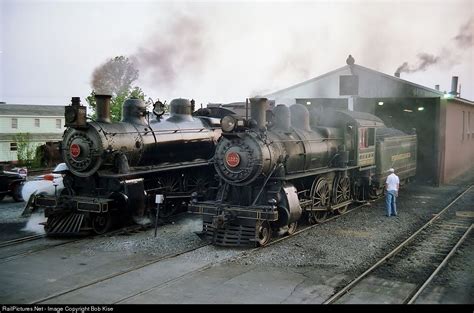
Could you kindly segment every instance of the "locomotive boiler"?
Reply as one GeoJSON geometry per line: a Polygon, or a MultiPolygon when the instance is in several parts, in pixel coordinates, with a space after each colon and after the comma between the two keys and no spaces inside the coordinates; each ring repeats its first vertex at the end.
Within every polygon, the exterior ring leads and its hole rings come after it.
{"type": "Polygon", "coordinates": [[[75,234],[90,231],[100,234],[106,232],[114,224],[126,224],[132,221],[139,221],[148,215],[154,214],[155,198],[156,194],[163,194],[166,200],[159,213],[163,217],[167,217],[187,203],[192,192],[204,195],[212,190],[213,172],[209,166],[209,158],[213,155],[216,141],[220,137],[219,120],[209,116],[205,117],[192,116],[193,102],[183,99],[173,99],[169,106],[169,115],[164,114],[162,103],[156,102],[153,116],[147,112],[144,102],[138,99],[127,99],[123,105],[121,122],[110,122],[110,95],[96,95],[97,107],[97,118],[89,122],[86,117],[86,108],[80,104],[80,98],[73,97],[71,105],[65,107],[66,129],[63,136],[62,147],[63,158],[68,167],[63,180],[65,188],[56,197],[38,196],[33,201],[35,206],[45,208],[46,223],[44,228],[49,235],[75,234]]]}
{"type": "Polygon", "coordinates": [[[217,244],[230,246],[251,244],[264,245],[268,243],[273,232],[291,234],[295,232],[299,221],[305,220],[311,223],[323,222],[331,212],[343,213],[353,201],[367,198],[373,187],[373,179],[376,172],[376,131],[385,127],[381,119],[368,113],[331,110],[327,110],[322,117],[311,114],[304,105],[298,104],[290,106],[278,105],[271,111],[272,120],[267,119],[268,105],[266,99],[250,99],[251,119],[247,120],[237,116],[226,116],[221,120],[222,136],[217,144],[214,159],[215,169],[221,180],[215,201],[205,201],[194,195],[193,203],[189,207],[189,212],[203,215],[203,235],[217,244]]]}

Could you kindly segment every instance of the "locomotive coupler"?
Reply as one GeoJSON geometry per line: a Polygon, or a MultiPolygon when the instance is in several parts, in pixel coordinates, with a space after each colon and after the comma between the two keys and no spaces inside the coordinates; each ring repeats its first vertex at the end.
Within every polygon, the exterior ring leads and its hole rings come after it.
{"type": "Polygon", "coordinates": [[[232,212],[223,212],[213,217],[212,222],[212,226],[217,229],[220,229],[225,227],[231,220],[235,219],[234,213],[233,215],[232,212]]]}

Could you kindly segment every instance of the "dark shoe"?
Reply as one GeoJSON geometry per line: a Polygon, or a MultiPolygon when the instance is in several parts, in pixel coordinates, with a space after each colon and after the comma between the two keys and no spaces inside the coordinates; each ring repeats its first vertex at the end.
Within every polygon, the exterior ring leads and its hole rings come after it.
{"type": "Polygon", "coordinates": [[[386,215],[386,217],[390,217],[392,215],[386,215]]]}

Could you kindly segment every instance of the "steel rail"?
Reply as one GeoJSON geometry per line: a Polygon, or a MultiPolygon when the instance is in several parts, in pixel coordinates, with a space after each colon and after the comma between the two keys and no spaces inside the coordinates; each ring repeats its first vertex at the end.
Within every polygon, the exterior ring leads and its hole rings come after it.
{"type": "MultiPolygon", "coordinates": [[[[210,243],[205,243],[207,244],[202,244],[197,247],[192,248],[187,250],[175,253],[168,254],[153,260],[151,260],[140,265],[130,268],[114,273],[105,276],[85,284],[79,285],[64,291],[59,292],[44,298],[37,299],[29,304],[39,304],[45,301],[47,301],[58,297],[75,291],[80,289],[88,287],[93,285],[134,271],[156,263],[182,255],[204,247],[210,245],[210,243]]],[[[187,274],[181,275],[183,276],[187,274]]]]}
{"type": "Polygon", "coordinates": [[[443,209],[439,212],[431,219],[413,234],[394,249],[377,262],[363,273],[352,281],[342,289],[325,301],[324,300],[323,304],[331,304],[333,303],[344,295],[358,283],[370,273],[377,268],[383,263],[390,258],[396,254],[410,242],[422,231],[429,226],[435,221],[449,208],[458,200],[472,188],[474,187],[474,185],[471,185],[464,191],[460,194],[453,200],[443,209]]]}
{"type": "Polygon", "coordinates": [[[413,304],[414,302],[423,291],[433,279],[437,274],[445,265],[452,256],[458,249],[459,247],[464,241],[467,237],[469,233],[472,229],[474,224],[471,224],[471,225],[459,240],[449,253],[443,260],[440,264],[430,276],[424,283],[417,291],[413,296],[406,298],[408,299],[404,302],[408,304],[413,304]]]}
{"type": "MultiPolygon", "coordinates": [[[[65,290],[41,299],[34,300],[31,304],[38,304],[78,290],[84,288],[94,285],[113,278],[119,276],[129,273],[147,266],[191,252],[204,247],[211,245],[211,243],[206,243],[196,247],[175,253],[166,255],[131,268],[115,273],[106,276],[88,283],[65,290]]],[[[165,287],[174,282],[184,279],[187,275],[191,275],[195,273],[201,272],[213,266],[212,262],[192,271],[166,281],[157,285],[127,296],[113,302],[114,304],[121,303],[133,297],[158,289],[165,287]]],[[[345,212],[345,213],[331,217],[323,223],[309,226],[296,232],[290,236],[286,236],[273,241],[262,247],[257,247],[247,252],[252,252],[264,248],[290,238],[304,231],[325,223],[326,222],[337,218],[349,213],[356,209],[366,205],[368,205],[365,203],[345,212]]],[[[229,261],[237,256],[235,256],[224,259],[229,261]]]]}
{"type": "Polygon", "coordinates": [[[45,237],[44,233],[40,235],[35,235],[27,236],[19,238],[11,239],[13,240],[4,241],[0,243],[0,248],[1,248],[17,244],[25,242],[31,241],[45,237]]]}

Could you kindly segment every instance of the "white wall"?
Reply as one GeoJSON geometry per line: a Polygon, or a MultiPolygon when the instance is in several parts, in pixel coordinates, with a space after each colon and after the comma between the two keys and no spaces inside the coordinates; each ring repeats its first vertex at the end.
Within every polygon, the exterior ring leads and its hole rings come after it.
{"type": "Polygon", "coordinates": [[[62,134],[64,130],[64,117],[43,117],[27,116],[29,117],[21,116],[0,116],[0,133],[8,134],[13,133],[58,133],[62,134]],[[12,128],[12,118],[17,118],[18,122],[18,128],[16,129],[12,128]],[[56,127],[56,119],[61,119],[61,127],[59,128],[56,127]],[[40,126],[38,127],[35,126],[35,120],[36,118],[40,119],[40,126]]]}

